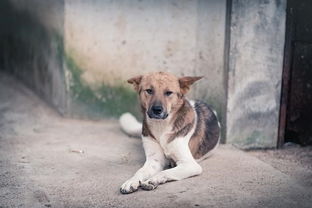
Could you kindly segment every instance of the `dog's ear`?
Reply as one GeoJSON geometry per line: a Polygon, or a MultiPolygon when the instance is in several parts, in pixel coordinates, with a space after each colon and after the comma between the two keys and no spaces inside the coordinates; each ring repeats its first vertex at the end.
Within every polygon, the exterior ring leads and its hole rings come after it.
{"type": "Polygon", "coordinates": [[[139,86],[143,76],[139,75],[141,76],[138,76],[128,79],[127,82],[133,85],[135,90],[138,91],[139,91],[139,86]]]}
{"type": "Polygon", "coordinates": [[[185,77],[179,78],[179,83],[181,91],[182,94],[186,94],[189,90],[191,85],[196,81],[204,77],[202,76],[198,77],[185,77]]]}

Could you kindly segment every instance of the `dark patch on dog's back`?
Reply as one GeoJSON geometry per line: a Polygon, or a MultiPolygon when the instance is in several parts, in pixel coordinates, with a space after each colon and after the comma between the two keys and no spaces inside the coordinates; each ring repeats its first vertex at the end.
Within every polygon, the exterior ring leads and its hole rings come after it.
{"type": "Polygon", "coordinates": [[[195,159],[199,159],[211,150],[217,145],[219,139],[220,133],[220,128],[219,126],[217,117],[209,106],[203,102],[197,101],[195,104],[195,109],[197,116],[197,123],[195,131],[189,142],[189,146],[193,156],[195,159]]]}

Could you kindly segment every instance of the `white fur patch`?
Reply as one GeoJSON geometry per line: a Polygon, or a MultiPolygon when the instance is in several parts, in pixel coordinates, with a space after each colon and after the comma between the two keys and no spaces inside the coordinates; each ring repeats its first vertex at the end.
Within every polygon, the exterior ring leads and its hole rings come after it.
{"type": "Polygon", "coordinates": [[[128,180],[121,186],[120,191],[123,193],[131,193],[137,190],[140,184],[141,183],[146,180],[150,178],[154,175],[162,171],[166,164],[166,160],[162,150],[159,144],[153,139],[149,137],[142,137],[142,140],[145,153],[146,157],[146,161],[143,166],[143,167],[138,170],[134,175],[133,177],[128,180]]]}
{"type": "Polygon", "coordinates": [[[131,136],[140,137],[142,132],[142,124],[139,122],[137,120],[132,114],[128,113],[125,113],[121,115],[119,119],[119,123],[121,127],[124,132],[131,136]]]}
{"type": "Polygon", "coordinates": [[[150,130],[153,135],[160,144],[161,139],[165,134],[170,132],[172,128],[169,123],[171,116],[169,115],[166,119],[162,120],[154,119],[147,118],[147,123],[150,130]]]}
{"type": "Polygon", "coordinates": [[[217,110],[212,109],[212,110],[216,117],[218,117],[218,115],[216,111],[217,110]]]}
{"type": "Polygon", "coordinates": [[[195,101],[193,100],[188,100],[190,104],[194,109],[195,106],[195,101]]]}

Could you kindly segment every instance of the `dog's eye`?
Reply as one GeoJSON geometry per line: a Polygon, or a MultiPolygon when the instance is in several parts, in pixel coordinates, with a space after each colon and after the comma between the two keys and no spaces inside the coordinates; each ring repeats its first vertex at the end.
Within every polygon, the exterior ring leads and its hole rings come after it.
{"type": "Polygon", "coordinates": [[[165,94],[167,96],[169,96],[174,92],[170,91],[166,91],[165,94]]]}
{"type": "Polygon", "coordinates": [[[149,94],[151,94],[149,95],[153,94],[153,90],[151,89],[146,89],[145,91],[149,94]]]}

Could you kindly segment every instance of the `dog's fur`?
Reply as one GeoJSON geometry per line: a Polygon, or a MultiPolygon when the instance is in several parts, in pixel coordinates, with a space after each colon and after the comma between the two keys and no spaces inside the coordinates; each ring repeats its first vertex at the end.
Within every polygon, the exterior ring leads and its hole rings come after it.
{"type": "Polygon", "coordinates": [[[133,85],[135,90],[138,92],[143,116],[143,124],[141,125],[132,115],[128,114],[123,115],[120,119],[120,123],[124,131],[132,135],[137,135],[141,131],[143,145],[146,157],[146,161],[142,168],[137,171],[133,177],[128,180],[121,186],[120,191],[125,194],[134,192],[140,187],[146,190],[150,190],[155,189],[158,185],[169,181],[180,180],[189,177],[201,174],[202,170],[201,166],[196,162],[203,158],[218,145],[220,138],[220,126],[215,112],[203,102],[198,102],[190,101],[185,98],[185,94],[189,91],[191,85],[203,77],[186,77],[178,78],[171,74],[163,72],[158,72],[132,78],[127,81],[133,85]],[[170,164],[172,168],[164,170],[170,164]]]}

